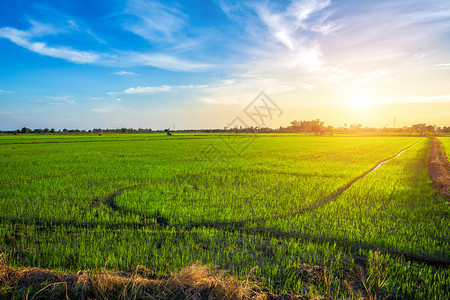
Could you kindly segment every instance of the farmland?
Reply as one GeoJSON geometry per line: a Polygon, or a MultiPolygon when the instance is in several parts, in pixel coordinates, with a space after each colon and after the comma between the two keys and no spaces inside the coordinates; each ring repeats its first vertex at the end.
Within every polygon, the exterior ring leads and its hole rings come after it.
{"type": "MultiPolygon", "coordinates": [[[[0,136],[0,238],[0,252],[6,253],[11,266],[39,267],[68,271],[92,269],[105,266],[109,269],[128,270],[142,264],[163,277],[195,262],[216,266],[243,280],[250,277],[262,287],[279,294],[291,292],[346,300],[352,293],[348,283],[349,274],[366,268],[366,278],[375,278],[373,265],[381,266],[388,279],[381,294],[401,298],[443,299],[450,297],[450,244],[449,207],[432,186],[428,175],[429,137],[382,137],[283,135],[179,134],[170,137],[162,134],[111,135],[54,136],[50,135],[0,136]],[[305,276],[305,271],[314,266],[325,272],[327,280],[314,280],[313,276],[305,276]]],[[[448,154],[450,150],[450,138],[442,136],[441,140],[448,154]]]]}
{"type": "Polygon", "coordinates": [[[447,154],[447,157],[450,157],[450,136],[446,136],[448,137],[440,137],[439,139],[443,145],[444,148],[447,154]]]}

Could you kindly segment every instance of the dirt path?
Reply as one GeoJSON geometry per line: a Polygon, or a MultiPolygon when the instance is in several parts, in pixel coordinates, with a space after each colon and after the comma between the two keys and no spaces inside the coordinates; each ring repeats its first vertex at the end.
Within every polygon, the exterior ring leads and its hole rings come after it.
{"type": "Polygon", "coordinates": [[[447,156],[442,144],[437,137],[432,137],[431,142],[430,153],[428,163],[429,176],[433,183],[433,185],[438,191],[441,196],[446,199],[450,201],[450,163],[447,156]]]}

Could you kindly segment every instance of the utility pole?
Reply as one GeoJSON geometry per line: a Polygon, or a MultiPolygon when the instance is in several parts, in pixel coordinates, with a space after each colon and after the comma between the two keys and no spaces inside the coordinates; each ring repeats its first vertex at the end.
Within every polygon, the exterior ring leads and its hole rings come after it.
{"type": "Polygon", "coordinates": [[[394,130],[396,127],[396,117],[394,115],[394,130]]]}

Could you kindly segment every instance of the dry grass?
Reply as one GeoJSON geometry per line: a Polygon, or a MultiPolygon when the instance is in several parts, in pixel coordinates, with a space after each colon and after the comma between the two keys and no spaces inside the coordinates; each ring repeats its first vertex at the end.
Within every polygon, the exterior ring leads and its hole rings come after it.
{"type": "Polygon", "coordinates": [[[103,269],[94,272],[86,271],[73,274],[66,274],[38,268],[12,268],[8,266],[5,254],[0,254],[0,299],[4,296],[26,299],[147,299],[231,299],[269,299],[266,294],[258,292],[255,283],[247,281],[239,281],[225,272],[212,267],[200,265],[196,263],[165,279],[153,279],[147,277],[154,277],[154,273],[139,265],[131,274],[125,275],[103,269]]]}
{"type": "MultiPolygon", "coordinates": [[[[243,281],[238,280],[227,273],[216,268],[195,263],[175,274],[165,278],[160,277],[152,271],[142,266],[137,266],[135,270],[125,274],[107,270],[103,268],[96,271],[80,271],[76,273],[63,273],[37,268],[12,268],[8,266],[6,254],[0,253],[0,299],[24,299],[28,300],[47,299],[152,299],[156,300],[171,299],[207,300],[222,299],[265,299],[269,300],[300,299],[306,300],[335,299],[334,281],[339,279],[328,274],[326,267],[312,266],[305,264],[301,265],[298,271],[302,281],[307,282],[313,286],[325,286],[326,293],[320,296],[315,292],[309,292],[310,288],[306,286],[304,293],[312,295],[308,296],[291,293],[283,295],[276,295],[265,289],[261,290],[256,284],[248,279],[243,281]]],[[[369,261],[369,270],[356,265],[345,266],[346,271],[343,280],[347,287],[348,293],[352,299],[383,299],[390,294],[386,289],[388,275],[385,264],[379,257],[378,251],[374,258],[369,261]]]]}

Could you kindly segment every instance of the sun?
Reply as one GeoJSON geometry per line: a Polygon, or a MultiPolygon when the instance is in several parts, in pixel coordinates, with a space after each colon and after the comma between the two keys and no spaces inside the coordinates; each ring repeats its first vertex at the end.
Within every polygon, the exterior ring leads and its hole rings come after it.
{"type": "Polygon", "coordinates": [[[356,93],[351,99],[350,104],[353,108],[358,109],[365,109],[369,108],[372,104],[372,99],[369,93],[363,91],[356,93]]]}

